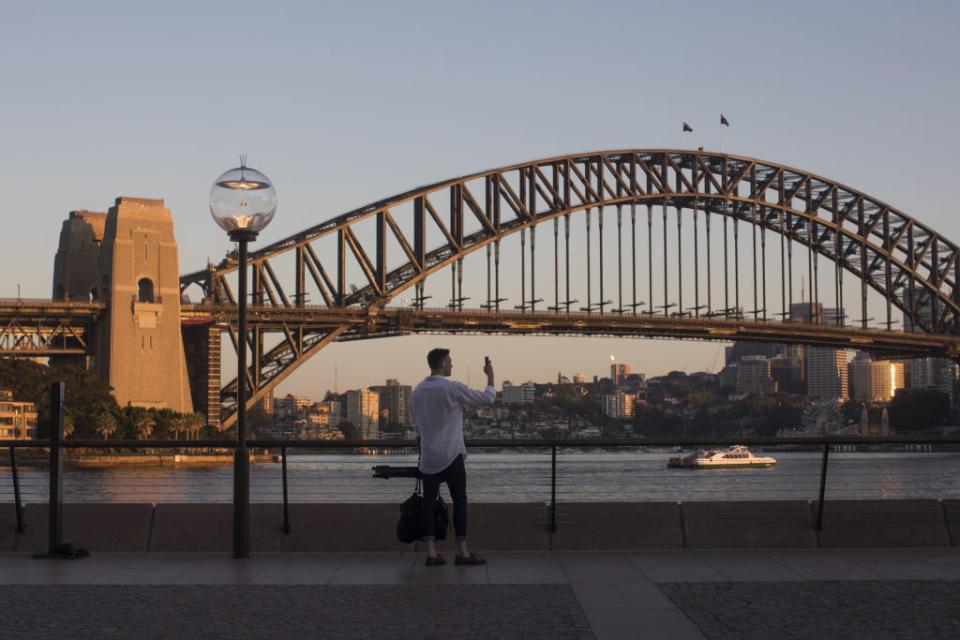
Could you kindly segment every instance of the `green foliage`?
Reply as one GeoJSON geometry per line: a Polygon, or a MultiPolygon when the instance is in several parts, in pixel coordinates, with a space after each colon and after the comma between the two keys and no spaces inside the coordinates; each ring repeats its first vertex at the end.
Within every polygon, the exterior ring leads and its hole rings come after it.
{"type": "Polygon", "coordinates": [[[33,402],[38,408],[38,424],[48,424],[50,419],[50,387],[53,382],[66,382],[66,397],[64,413],[64,436],[79,439],[195,439],[207,436],[217,436],[215,428],[207,427],[202,414],[180,414],[171,410],[128,406],[120,407],[111,394],[109,386],[92,371],[71,365],[56,364],[49,366],[18,358],[0,358],[0,387],[11,389],[16,400],[33,402]]]}
{"type": "Polygon", "coordinates": [[[925,430],[948,423],[950,418],[950,405],[948,396],[944,392],[928,389],[899,389],[889,405],[888,412],[891,428],[900,433],[925,430]]]}

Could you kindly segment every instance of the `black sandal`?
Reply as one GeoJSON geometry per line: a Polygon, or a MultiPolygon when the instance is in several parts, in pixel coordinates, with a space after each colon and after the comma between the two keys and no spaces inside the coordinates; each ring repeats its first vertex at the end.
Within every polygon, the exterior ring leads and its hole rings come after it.
{"type": "Polygon", "coordinates": [[[446,564],[446,560],[441,556],[437,555],[437,556],[426,556],[425,566],[429,567],[434,566],[441,566],[446,564]]]}
{"type": "Polygon", "coordinates": [[[486,559],[472,552],[470,555],[465,557],[458,554],[455,558],[455,565],[486,565],[486,559]]]}

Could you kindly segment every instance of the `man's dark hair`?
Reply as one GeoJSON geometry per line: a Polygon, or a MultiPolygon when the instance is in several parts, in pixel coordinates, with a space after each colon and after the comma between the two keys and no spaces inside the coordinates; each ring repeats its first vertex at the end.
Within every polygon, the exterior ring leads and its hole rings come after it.
{"type": "Polygon", "coordinates": [[[431,370],[434,370],[439,368],[444,358],[449,355],[450,351],[449,349],[441,348],[436,348],[427,353],[427,360],[431,370]]]}

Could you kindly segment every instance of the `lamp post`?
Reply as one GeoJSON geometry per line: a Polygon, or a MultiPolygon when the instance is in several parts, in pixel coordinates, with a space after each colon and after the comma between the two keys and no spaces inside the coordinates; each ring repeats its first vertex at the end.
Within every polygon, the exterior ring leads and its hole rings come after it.
{"type": "Polygon", "coordinates": [[[249,558],[249,453],[246,445],[247,353],[247,246],[272,219],[276,211],[277,199],[274,187],[265,174],[246,166],[246,157],[241,155],[241,165],[222,174],[215,180],[210,193],[210,211],[216,223],[228,233],[230,239],[239,244],[238,290],[237,417],[237,442],[234,461],[233,534],[233,558],[249,558]]]}

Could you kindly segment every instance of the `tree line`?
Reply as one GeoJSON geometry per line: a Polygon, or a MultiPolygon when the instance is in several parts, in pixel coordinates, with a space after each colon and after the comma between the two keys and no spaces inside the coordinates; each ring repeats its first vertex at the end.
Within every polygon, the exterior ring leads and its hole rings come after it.
{"type": "Polygon", "coordinates": [[[111,393],[111,388],[92,371],[69,364],[42,365],[32,361],[15,358],[0,358],[0,387],[12,390],[15,401],[32,402],[37,408],[40,433],[49,424],[51,415],[50,386],[56,382],[66,382],[66,397],[64,411],[64,437],[80,439],[104,439],[175,440],[201,439],[220,435],[216,428],[207,426],[203,415],[198,413],[184,414],[170,410],[118,405],[111,393]]]}

